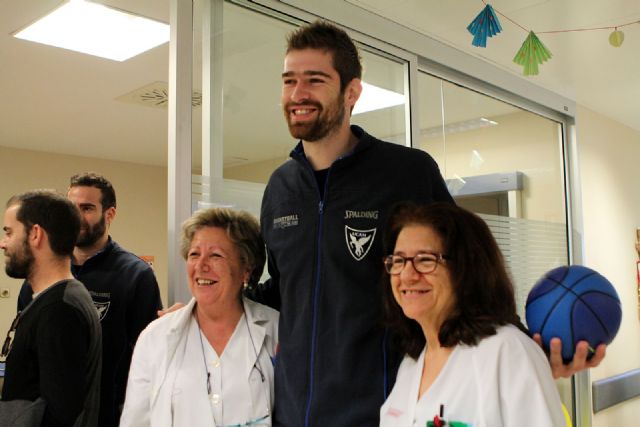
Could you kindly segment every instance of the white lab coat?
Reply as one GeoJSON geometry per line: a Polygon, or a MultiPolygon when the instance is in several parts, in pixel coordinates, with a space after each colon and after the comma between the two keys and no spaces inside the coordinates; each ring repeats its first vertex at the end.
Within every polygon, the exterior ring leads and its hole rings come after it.
{"type": "MultiPolygon", "coordinates": [[[[193,354],[185,354],[188,331],[196,299],[192,299],[185,307],[152,322],[140,335],[135,347],[130,369],[124,407],[120,422],[121,427],[133,426],[137,427],[150,426],[156,427],[173,426],[208,427],[215,426],[210,400],[202,378],[207,378],[202,367],[204,377],[199,378],[199,386],[177,392],[175,386],[177,375],[184,363],[193,363],[193,354]],[[172,403],[178,392],[182,400],[188,399],[190,411],[181,411],[177,420],[172,403]]],[[[258,352],[258,360],[251,344],[247,345],[247,366],[251,367],[258,363],[264,373],[267,387],[260,381],[249,381],[249,387],[253,388],[260,387],[254,394],[267,393],[271,411],[273,407],[273,359],[276,353],[277,339],[278,312],[270,308],[243,298],[250,332],[258,352]]],[[[264,408],[255,408],[255,414],[241,414],[248,420],[264,414],[264,408]]],[[[197,355],[202,364],[201,355],[197,355]]]]}
{"type": "Polygon", "coordinates": [[[475,346],[457,345],[439,375],[427,391],[417,400],[424,361],[424,349],[417,361],[407,356],[400,366],[395,385],[389,397],[380,410],[380,427],[399,427],[422,426],[439,414],[440,405],[444,405],[444,419],[449,422],[454,421],[463,422],[474,427],[537,427],[541,426],[556,427],[566,426],[558,391],[553,380],[549,364],[540,347],[531,339],[512,325],[498,327],[497,334],[484,339],[475,346]]]}

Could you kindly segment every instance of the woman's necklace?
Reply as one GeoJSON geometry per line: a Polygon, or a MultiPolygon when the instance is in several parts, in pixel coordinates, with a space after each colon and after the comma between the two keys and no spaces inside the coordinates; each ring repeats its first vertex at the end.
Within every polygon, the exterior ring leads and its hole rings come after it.
{"type": "Polygon", "coordinates": [[[207,393],[210,397],[212,389],[211,388],[210,373],[207,366],[202,336],[202,330],[200,326],[197,313],[195,313],[195,319],[198,326],[198,334],[200,341],[201,350],[203,361],[204,366],[206,374],[206,381],[207,393]]]}

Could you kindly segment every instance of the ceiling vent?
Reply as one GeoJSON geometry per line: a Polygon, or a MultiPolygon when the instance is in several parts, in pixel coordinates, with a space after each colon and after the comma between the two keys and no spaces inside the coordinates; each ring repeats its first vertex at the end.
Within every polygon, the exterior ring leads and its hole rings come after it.
{"type": "MultiPolygon", "coordinates": [[[[126,94],[120,96],[115,99],[119,101],[157,108],[167,108],[168,104],[168,83],[160,81],[156,81],[134,90],[126,94]]],[[[192,94],[192,107],[199,107],[202,103],[202,94],[194,91],[192,94]]]]}

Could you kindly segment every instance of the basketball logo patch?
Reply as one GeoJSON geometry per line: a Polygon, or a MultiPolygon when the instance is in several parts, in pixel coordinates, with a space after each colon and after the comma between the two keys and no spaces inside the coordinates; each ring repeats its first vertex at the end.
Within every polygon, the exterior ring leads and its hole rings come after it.
{"type": "Polygon", "coordinates": [[[372,246],[376,233],[376,229],[362,230],[355,229],[345,225],[345,233],[346,243],[350,254],[358,261],[362,260],[366,255],[372,246]]]}
{"type": "Polygon", "coordinates": [[[97,311],[99,318],[100,321],[102,321],[106,315],[110,306],[110,301],[106,302],[100,302],[94,301],[94,305],[97,311]]]}
{"type": "Polygon", "coordinates": [[[89,291],[90,294],[99,317],[99,320],[102,322],[107,315],[110,307],[111,301],[111,292],[103,292],[89,291]]]}

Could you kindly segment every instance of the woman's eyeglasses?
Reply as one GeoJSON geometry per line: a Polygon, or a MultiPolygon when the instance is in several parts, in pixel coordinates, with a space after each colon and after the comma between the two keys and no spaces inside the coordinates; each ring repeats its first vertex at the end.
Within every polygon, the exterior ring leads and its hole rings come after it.
{"type": "Polygon", "coordinates": [[[436,270],[438,263],[443,263],[450,258],[446,255],[438,253],[421,253],[411,257],[407,257],[400,255],[389,255],[383,259],[385,270],[391,275],[399,275],[405,267],[407,261],[411,261],[414,268],[418,273],[427,274],[431,273],[436,270]]]}
{"type": "Polygon", "coordinates": [[[11,348],[12,340],[12,335],[14,335],[20,318],[20,311],[18,313],[12,322],[9,330],[8,330],[6,338],[3,344],[1,353],[0,354],[0,358],[5,359],[9,353],[11,348]]]}

